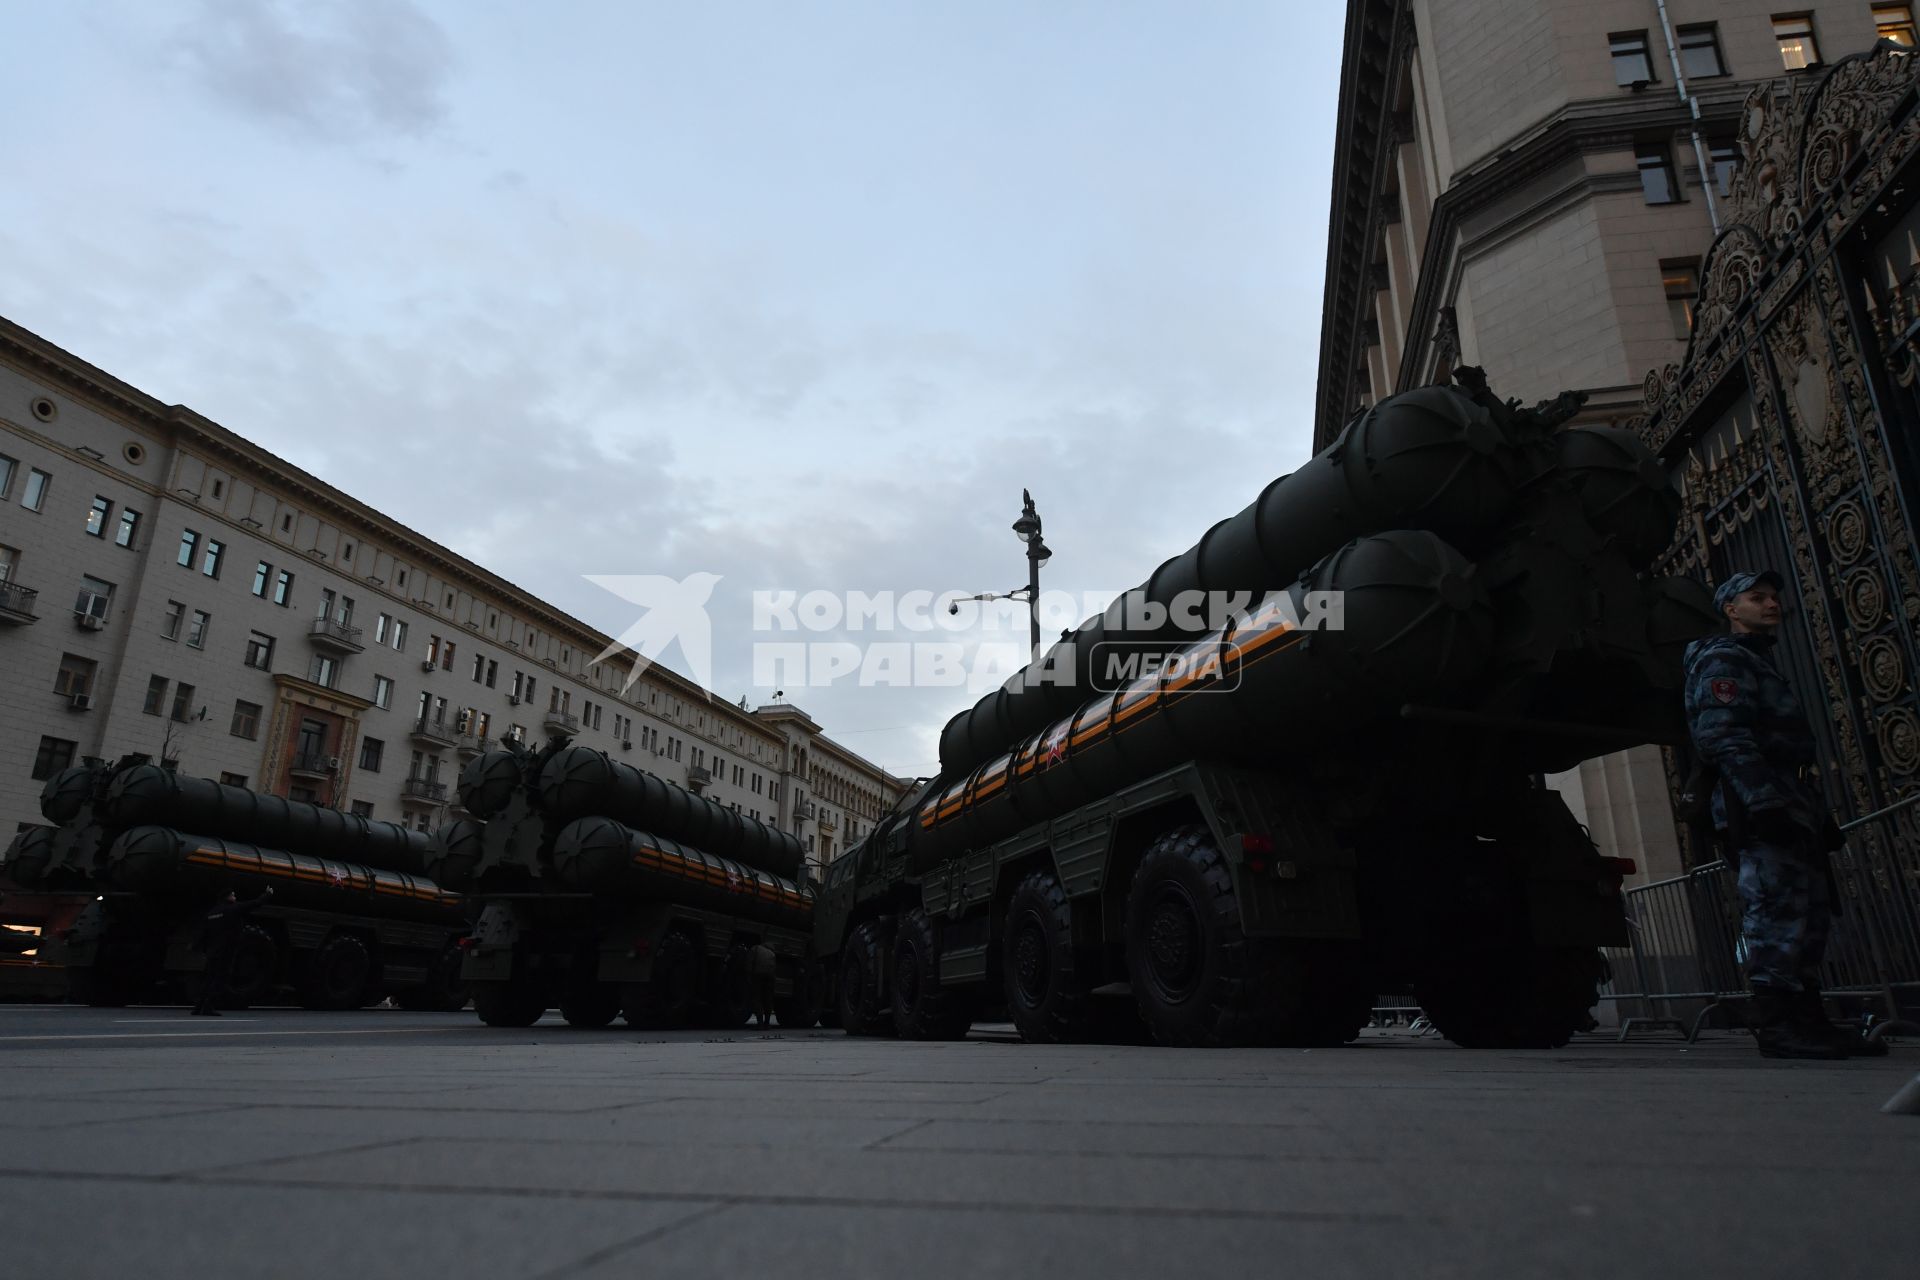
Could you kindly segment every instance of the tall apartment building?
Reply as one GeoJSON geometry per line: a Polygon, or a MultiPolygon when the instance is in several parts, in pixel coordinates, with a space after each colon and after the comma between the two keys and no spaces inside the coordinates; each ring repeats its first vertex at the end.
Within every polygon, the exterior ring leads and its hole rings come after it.
{"type": "MultiPolygon", "coordinates": [[[[1913,5],[1837,0],[1780,9],[1738,0],[1349,0],[1338,114],[1315,425],[1316,448],[1325,446],[1353,414],[1393,392],[1445,381],[1459,364],[1483,366],[1498,394],[1530,401],[1575,388],[1590,397],[1579,420],[1622,424],[1641,411],[1645,377],[1685,354],[1699,291],[1701,261],[1720,228],[1720,207],[1742,157],[1736,143],[1745,99],[1756,84],[1815,73],[1833,58],[1870,49],[1881,39],[1915,45],[1913,5]]],[[[1665,773],[1658,750],[1645,748],[1593,761],[1554,781],[1605,852],[1632,857],[1654,878],[1680,870],[1665,773]]]]}
{"type": "Polygon", "coordinates": [[[181,770],[430,830],[457,812],[459,767],[497,740],[563,733],[802,837],[822,864],[890,809],[907,784],[828,739],[797,707],[736,707],[656,664],[623,692],[631,668],[621,658],[594,665],[610,638],[188,408],[166,405],[0,319],[0,724],[0,831],[38,820],[40,781],[74,760],[138,752],[178,761],[181,770]]]}

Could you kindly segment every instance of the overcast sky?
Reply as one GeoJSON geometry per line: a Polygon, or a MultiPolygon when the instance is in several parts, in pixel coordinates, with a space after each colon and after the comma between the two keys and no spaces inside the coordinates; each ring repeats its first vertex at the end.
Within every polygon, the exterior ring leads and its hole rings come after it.
{"type": "MultiPolygon", "coordinates": [[[[712,602],[716,692],[763,703],[774,691],[752,686],[752,644],[751,627],[753,590],[1002,591],[1024,582],[1023,550],[1009,528],[1029,487],[1046,522],[1048,589],[1108,594],[1130,587],[1308,455],[1343,5],[1274,0],[739,2],[407,0],[0,3],[9,124],[0,141],[9,194],[0,211],[0,312],[160,399],[188,405],[613,635],[635,614],[583,574],[721,574],[712,602]]],[[[970,699],[965,689],[862,688],[851,681],[787,694],[844,743],[901,774],[933,772],[939,725],[970,699]]]]}

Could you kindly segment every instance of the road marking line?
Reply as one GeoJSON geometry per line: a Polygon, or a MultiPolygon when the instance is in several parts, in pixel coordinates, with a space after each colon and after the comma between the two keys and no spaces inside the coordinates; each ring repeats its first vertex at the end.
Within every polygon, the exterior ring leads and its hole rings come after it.
{"type": "Polygon", "coordinates": [[[453,1032],[471,1034],[472,1027],[452,1027],[338,1029],[265,1031],[253,1032],[204,1030],[184,1030],[176,1032],[118,1033],[0,1036],[0,1043],[31,1041],[74,1041],[161,1038],[212,1038],[276,1036],[299,1036],[394,1035],[418,1032],[453,1032]]]}

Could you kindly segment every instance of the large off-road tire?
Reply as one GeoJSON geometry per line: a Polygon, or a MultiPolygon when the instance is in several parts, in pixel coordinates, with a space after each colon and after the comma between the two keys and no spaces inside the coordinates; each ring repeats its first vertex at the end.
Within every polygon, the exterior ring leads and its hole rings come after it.
{"type": "Polygon", "coordinates": [[[576,985],[563,996],[560,1007],[563,1018],[570,1026],[586,1029],[599,1029],[610,1025],[620,1013],[622,1000],[619,988],[611,983],[590,982],[576,985]]]}
{"type": "Polygon", "coordinates": [[[1298,1015],[1305,986],[1305,963],[1297,949],[1245,936],[1231,870],[1206,827],[1197,825],[1171,831],[1149,846],[1135,874],[1126,905],[1125,944],[1131,985],[1141,1016],[1160,1043],[1175,1046],[1269,1045],[1279,1043],[1298,1015]]]}
{"type": "Polygon", "coordinates": [[[515,1028],[529,1027],[540,1020],[547,1010],[547,994],[538,985],[521,981],[507,980],[503,981],[477,981],[471,984],[473,1002],[480,1021],[489,1026],[515,1028]]]}
{"type": "Polygon", "coordinates": [[[400,1008],[411,1011],[451,1012],[463,1009],[472,995],[468,985],[461,977],[463,954],[456,943],[449,943],[428,969],[426,981],[421,986],[396,988],[393,992],[394,1001],[400,1008]]]}
{"type": "Polygon", "coordinates": [[[1054,874],[1045,869],[1030,872],[1015,888],[1007,904],[1003,937],[1002,968],[1008,1016],[1026,1041],[1040,1043],[1077,1043],[1097,1038],[1098,1011],[1086,978],[1086,956],[1075,939],[1070,902],[1054,874]]]}
{"type": "Polygon", "coordinates": [[[270,1001],[278,990],[279,952],[273,935],[259,925],[245,925],[235,940],[227,990],[222,1006],[231,1010],[241,1010],[270,1001]]]}
{"type": "Polygon", "coordinates": [[[693,1024],[700,1008],[702,957],[694,938],[677,928],[664,936],[654,958],[649,982],[630,985],[622,989],[624,1015],[629,1026],[652,1030],[685,1028],[693,1024]]]}
{"type": "Polygon", "coordinates": [[[773,1004],[774,1016],[779,1026],[785,1029],[805,1029],[813,1027],[820,1022],[822,1013],[818,996],[820,985],[812,964],[803,962],[793,978],[793,990],[788,996],[776,998],[773,1004]]]}
{"type": "Polygon", "coordinates": [[[122,976],[110,970],[91,968],[71,969],[67,972],[68,998],[71,1002],[98,1008],[120,1008],[130,1003],[131,994],[129,985],[122,976]]]}
{"type": "MultiPolygon", "coordinates": [[[[360,1007],[372,976],[372,960],[366,946],[359,938],[345,934],[335,934],[324,941],[308,960],[299,985],[299,1000],[305,1008],[321,1010],[348,1010],[360,1007]]],[[[234,989],[237,996],[241,989],[238,958],[236,961],[234,989]]]]}
{"type": "Polygon", "coordinates": [[[886,937],[876,922],[869,921],[855,927],[842,950],[837,999],[840,1026],[849,1036],[880,1036],[892,1033],[891,1017],[881,1001],[882,957],[886,937]]]}
{"type": "Polygon", "coordinates": [[[897,1036],[908,1040],[954,1040],[964,1038],[972,1025],[974,1000],[972,991],[945,986],[940,979],[940,948],[938,930],[923,910],[915,908],[900,922],[894,947],[892,1015],[897,1036]]]}
{"type": "Polygon", "coordinates": [[[1290,1021],[1278,1031],[1278,1044],[1295,1047],[1334,1047],[1354,1041],[1371,1021],[1372,1009],[1378,993],[1373,971],[1360,947],[1333,943],[1306,944],[1307,975],[1305,989],[1290,1021]]]}
{"type": "Polygon", "coordinates": [[[1603,974],[1601,953],[1590,947],[1554,947],[1517,945],[1485,950],[1448,949],[1429,954],[1414,983],[1420,1007],[1440,1033],[1460,1047],[1494,1049],[1547,1049],[1563,1047],[1576,1032],[1589,1028],[1603,974]]]}
{"type": "Polygon", "coordinates": [[[743,945],[734,945],[722,965],[714,966],[710,979],[706,1001],[706,1022],[715,1029],[735,1030],[745,1026],[754,1017],[754,992],[750,949],[743,945]]]}

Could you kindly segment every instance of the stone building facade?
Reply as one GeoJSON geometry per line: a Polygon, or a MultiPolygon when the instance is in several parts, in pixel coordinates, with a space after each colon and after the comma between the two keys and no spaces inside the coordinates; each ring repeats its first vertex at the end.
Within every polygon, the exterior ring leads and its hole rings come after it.
{"type": "MultiPolygon", "coordinates": [[[[1498,394],[1532,402],[1571,388],[1589,396],[1579,420],[1625,423],[1641,411],[1645,372],[1681,359],[1700,308],[1705,254],[1724,227],[1744,159],[1740,139],[1746,100],[1757,86],[1817,78],[1836,61],[1885,39],[1913,45],[1912,5],[1837,0],[1774,9],[1737,0],[1350,0],[1338,114],[1315,431],[1319,448],[1355,413],[1392,392],[1446,380],[1460,363],[1482,366],[1498,394]]],[[[1554,781],[1605,852],[1636,858],[1646,879],[1676,874],[1683,864],[1660,753],[1650,747],[1593,761],[1554,781]]]]}
{"type": "Polygon", "coordinates": [[[39,781],[72,760],[137,753],[178,761],[182,770],[430,830],[456,811],[459,767],[495,740],[564,733],[800,836],[823,862],[903,794],[906,783],[827,739],[812,719],[784,704],[748,711],[655,664],[627,692],[628,662],[593,663],[610,638],[188,408],[165,405],[8,322],[0,320],[0,723],[0,831],[38,820],[39,781]]]}

